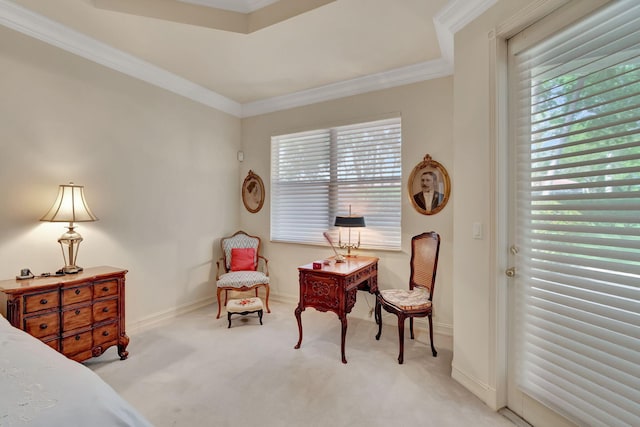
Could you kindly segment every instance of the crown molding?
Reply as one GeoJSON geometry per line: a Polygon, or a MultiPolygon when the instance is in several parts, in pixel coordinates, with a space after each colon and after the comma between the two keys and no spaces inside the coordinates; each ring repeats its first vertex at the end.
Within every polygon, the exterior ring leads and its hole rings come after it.
{"type": "Polygon", "coordinates": [[[249,117],[277,111],[345,97],[394,87],[446,76],[452,74],[453,70],[450,64],[441,58],[391,70],[326,85],[285,95],[243,104],[242,109],[242,117],[249,117]]]}
{"type": "Polygon", "coordinates": [[[434,17],[434,24],[441,51],[442,57],[453,65],[454,63],[454,34],[487,10],[497,2],[497,0],[450,0],[434,17]]]}
{"type": "Polygon", "coordinates": [[[97,63],[208,106],[240,118],[248,117],[369,92],[451,75],[453,71],[453,38],[455,33],[494,4],[498,0],[452,0],[433,18],[442,54],[442,58],[318,87],[289,94],[243,104],[239,103],[134,56],[92,38],[7,0],[0,0],[0,24],[7,27],[97,63]]]}
{"type": "Polygon", "coordinates": [[[127,53],[85,35],[48,18],[42,16],[7,0],[0,0],[0,24],[7,27],[102,65],[203,104],[235,116],[239,116],[241,112],[241,105],[234,101],[127,53]]]}

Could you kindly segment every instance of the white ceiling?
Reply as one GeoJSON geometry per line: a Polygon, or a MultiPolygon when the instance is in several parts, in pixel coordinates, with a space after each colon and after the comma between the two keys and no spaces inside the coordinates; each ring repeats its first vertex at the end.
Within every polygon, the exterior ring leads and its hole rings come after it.
{"type": "Polygon", "coordinates": [[[0,0],[0,24],[29,35],[102,64],[240,117],[253,115],[451,74],[453,69],[453,34],[493,4],[496,0],[57,0],[0,0]],[[235,11],[221,10],[237,6],[235,11]]]}

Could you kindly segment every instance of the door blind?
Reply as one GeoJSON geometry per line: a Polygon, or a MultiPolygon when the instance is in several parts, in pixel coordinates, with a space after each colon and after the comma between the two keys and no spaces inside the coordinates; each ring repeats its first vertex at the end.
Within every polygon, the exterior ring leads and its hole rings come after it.
{"type": "Polygon", "coordinates": [[[513,54],[512,86],[516,91],[517,124],[516,141],[518,274],[516,280],[520,318],[518,385],[528,394],[582,426],[640,426],[640,3],[626,0],[614,2],[571,27],[528,49],[513,54]]]}

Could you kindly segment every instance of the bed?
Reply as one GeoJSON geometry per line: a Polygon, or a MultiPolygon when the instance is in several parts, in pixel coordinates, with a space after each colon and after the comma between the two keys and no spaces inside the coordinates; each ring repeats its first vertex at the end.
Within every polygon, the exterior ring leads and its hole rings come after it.
{"type": "Polygon", "coordinates": [[[69,425],[98,427],[129,426],[152,426],[142,416],[95,373],[83,365],[71,360],[25,332],[11,326],[4,317],[0,314],[0,426],[60,426],[69,425]]]}

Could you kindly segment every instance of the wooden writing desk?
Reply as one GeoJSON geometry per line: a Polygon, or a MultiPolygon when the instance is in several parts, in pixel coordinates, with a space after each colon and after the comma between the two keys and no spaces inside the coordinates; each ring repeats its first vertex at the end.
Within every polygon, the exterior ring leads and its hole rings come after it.
{"type": "Polygon", "coordinates": [[[347,327],[347,315],[352,309],[355,304],[357,290],[366,290],[371,293],[377,293],[377,266],[378,258],[372,257],[356,256],[358,257],[347,257],[345,262],[331,265],[323,265],[321,269],[313,269],[313,263],[308,264],[298,267],[299,273],[300,299],[295,311],[299,332],[299,340],[294,348],[299,350],[303,335],[301,319],[301,313],[308,307],[312,307],[322,312],[331,311],[337,314],[342,324],[341,347],[342,362],[347,363],[345,355],[345,338],[347,327]]]}

